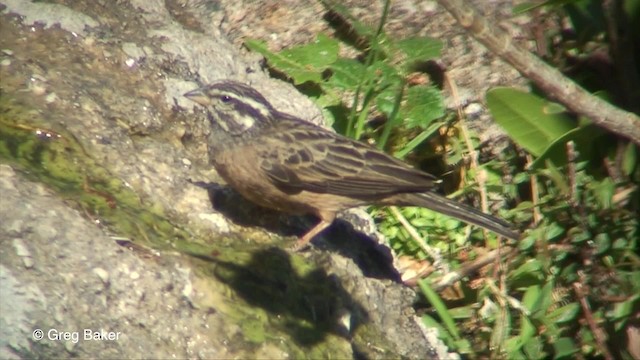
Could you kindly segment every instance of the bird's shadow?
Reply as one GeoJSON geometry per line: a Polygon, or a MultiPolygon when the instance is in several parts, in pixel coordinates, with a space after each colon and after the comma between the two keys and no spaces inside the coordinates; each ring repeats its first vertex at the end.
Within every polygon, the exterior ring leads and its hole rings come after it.
{"type": "MultiPolygon", "coordinates": [[[[319,267],[302,271],[289,252],[282,248],[286,246],[259,246],[247,253],[249,260],[240,260],[223,256],[195,254],[190,255],[213,264],[213,275],[230,287],[249,304],[263,309],[278,320],[270,322],[279,327],[301,346],[309,346],[322,342],[330,333],[349,339],[358,326],[367,322],[370,316],[364,307],[354,299],[343,287],[340,278],[319,267]]],[[[230,188],[213,183],[191,182],[197,186],[207,189],[213,208],[238,225],[247,226],[258,226],[280,235],[297,237],[307,232],[318,221],[312,217],[301,217],[291,216],[260,207],[246,200],[239,194],[230,188]]],[[[400,276],[392,265],[392,259],[388,248],[381,246],[365,235],[355,230],[351,224],[345,221],[338,221],[323,233],[323,241],[315,242],[324,250],[338,253],[353,260],[367,277],[400,281],[400,276]]],[[[365,348],[351,340],[352,350],[357,358],[367,358],[365,348]]]]}
{"type": "MultiPolygon", "coordinates": [[[[365,309],[351,297],[341,284],[337,277],[317,268],[307,272],[302,272],[292,264],[290,255],[285,251],[276,247],[261,249],[251,253],[249,260],[241,262],[212,256],[204,256],[198,253],[190,255],[214,264],[212,273],[217,279],[226,284],[249,305],[263,309],[270,314],[269,324],[288,334],[299,346],[312,346],[321,342],[331,333],[349,339],[352,332],[359,326],[368,321],[369,316],[365,309]],[[343,321],[348,318],[348,324],[343,321]]],[[[251,315],[247,316],[245,323],[252,321],[251,315]]]]}
{"type": "MultiPolygon", "coordinates": [[[[281,236],[298,238],[306,233],[317,223],[318,219],[313,216],[293,216],[259,206],[245,199],[238,193],[229,187],[214,183],[191,182],[195,185],[206,189],[213,208],[235,224],[248,227],[260,227],[281,236]]],[[[365,276],[378,279],[386,279],[401,283],[400,275],[393,265],[393,259],[389,248],[379,244],[365,234],[356,230],[352,224],[342,219],[336,219],[332,225],[313,240],[312,244],[318,248],[336,253],[351,259],[356,263],[365,276]]],[[[290,244],[294,244],[293,238],[290,244]]]]}

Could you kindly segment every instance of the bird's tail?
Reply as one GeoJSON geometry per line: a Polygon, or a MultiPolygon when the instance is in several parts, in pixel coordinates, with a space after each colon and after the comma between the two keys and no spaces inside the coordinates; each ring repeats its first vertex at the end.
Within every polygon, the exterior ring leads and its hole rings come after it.
{"type": "Polygon", "coordinates": [[[457,219],[486,229],[513,240],[517,240],[521,237],[519,233],[511,229],[511,225],[506,221],[485,213],[477,209],[447,198],[434,192],[427,192],[423,193],[414,193],[400,194],[396,195],[394,204],[404,206],[417,206],[427,208],[439,212],[457,219]]]}

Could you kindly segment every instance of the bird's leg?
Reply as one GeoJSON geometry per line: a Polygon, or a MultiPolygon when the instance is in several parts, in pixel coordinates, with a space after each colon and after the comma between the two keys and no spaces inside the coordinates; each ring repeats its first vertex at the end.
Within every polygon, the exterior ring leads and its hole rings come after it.
{"type": "Polygon", "coordinates": [[[302,249],[306,248],[310,241],[317,235],[329,226],[332,222],[321,218],[320,222],[297,241],[295,245],[293,245],[291,249],[295,252],[301,251],[302,249]]]}

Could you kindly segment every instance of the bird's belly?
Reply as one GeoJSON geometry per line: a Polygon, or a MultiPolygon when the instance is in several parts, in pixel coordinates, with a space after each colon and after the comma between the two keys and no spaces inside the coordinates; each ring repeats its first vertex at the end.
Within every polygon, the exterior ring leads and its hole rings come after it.
{"type": "Polygon", "coordinates": [[[286,193],[277,188],[261,171],[257,164],[245,160],[241,163],[236,162],[229,166],[233,160],[221,154],[213,162],[220,176],[235,190],[247,199],[259,205],[285,212],[295,214],[317,214],[327,212],[338,212],[350,208],[364,205],[363,201],[337,195],[304,191],[292,194],[286,193]]]}

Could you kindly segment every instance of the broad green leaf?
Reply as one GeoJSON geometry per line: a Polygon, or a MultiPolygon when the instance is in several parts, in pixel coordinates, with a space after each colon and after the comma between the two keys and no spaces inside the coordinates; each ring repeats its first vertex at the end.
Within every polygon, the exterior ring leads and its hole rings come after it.
{"type": "Polygon", "coordinates": [[[571,321],[575,321],[577,315],[581,309],[579,303],[570,303],[555,310],[548,314],[548,317],[556,323],[563,323],[571,321]]]}
{"type": "Polygon", "coordinates": [[[613,309],[606,315],[615,321],[615,327],[616,331],[620,331],[623,325],[627,325],[627,321],[633,314],[634,309],[637,304],[638,300],[640,299],[640,295],[635,295],[625,301],[619,302],[614,304],[613,309]]]}
{"type": "Polygon", "coordinates": [[[486,98],[488,107],[497,123],[503,127],[513,140],[536,157],[542,155],[547,148],[557,139],[575,127],[574,121],[567,115],[547,112],[547,101],[535,95],[510,88],[495,88],[488,92],[486,98]]]}
{"type": "Polygon", "coordinates": [[[527,343],[536,337],[537,330],[530,320],[526,315],[522,314],[520,318],[521,320],[520,332],[519,336],[523,345],[527,343]]]}
{"type": "Polygon", "coordinates": [[[271,67],[282,72],[293,79],[294,83],[298,85],[308,81],[319,83],[322,81],[322,72],[338,59],[338,42],[320,33],[317,39],[311,44],[304,45],[284,50],[278,53],[274,53],[268,50],[265,42],[256,40],[246,40],[245,45],[251,50],[260,52],[267,60],[271,67]]]}
{"type": "Polygon", "coordinates": [[[413,128],[418,127],[422,129],[426,129],[432,121],[443,116],[445,108],[441,92],[436,88],[432,86],[414,86],[407,89],[406,101],[401,111],[401,116],[403,116],[405,125],[409,128],[413,128]]]}
{"type": "Polygon", "coordinates": [[[547,358],[547,354],[544,350],[544,345],[540,337],[533,337],[523,345],[522,349],[527,356],[525,356],[529,359],[542,359],[547,358]]]}
{"type": "Polygon", "coordinates": [[[536,329],[531,322],[525,315],[520,315],[521,323],[521,327],[520,332],[518,336],[512,337],[506,340],[505,343],[504,349],[507,353],[512,354],[520,351],[523,346],[536,338],[536,329]]]}
{"type": "Polygon", "coordinates": [[[331,77],[328,81],[329,85],[346,90],[354,91],[360,84],[365,75],[366,67],[361,62],[351,59],[340,58],[329,66],[333,73],[331,77]]]}
{"type": "Polygon", "coordinates": [[[554,358],[555,359],[568,358],[572,355],[579,351],[574,342],[571,338],[563,337],[556,340],[553,345],[555,351],[554,358]]]}
{"type": "Polygon", "coordinates": [[[508,354],[509,354],[509,358],[524,358],[524,356],[520,351],[521,346],[522,348],[522,343],[520,337],[518,336],[513,336],[511,337],[505,341],[504,347],[504,351],[508,354]]]}
{"type": "Polygon", "coordinates": [[[523,297],[522,302],[523,305],[530,313],[534,311],[534,307],[537,299],[539,296],[541,290],[539,285],[532,285],[527,288],[523,297]]]}
{"type": "Polygon", "coordinates": [[[399,84],[404,83],[403,77],[400,74],[397,68],[383,61],[376,61],[368,69],[367,73],[371,75],[368,76],[374,76],[376,85],[376,91],[380,92],[384,90],[390,86],[396,86],[399,84]]]}
{"type": "Polygon", "coordinates": [[[567,154],[567,143],[571,140],[574,144],[575,152],[577,156],[573,161],[578,162],[587,161],[592,159],[591,153],[597,148],[593,145],[599,142],[600,136],[605,133],[601,128],[591,124],[573,129],[558,138],[545,150],[543,154],[534,161],[530,167],[531,170],[540,169],[545,166],[547,161],[551,161],[556,167],[563,167],[568,163],[567,154]]]}
{"type": "Polygon", "coordinates": [[[595,244],[595,255],[603,255],[611,249],[611,240],[610,235],[605,233],[601,233],[596,235],[593,239],[593,240],[595,244]]]}
{"type": "Polygon", "coordinates": [[[440,57],[443,45],[441,41],[427,37],[414,37],[401,40],[395,45],[402,51],[406,58],[404,60],[401,66],[405,67],[413,65],[417,62],[423,62],[440,57]]]}
{"type": "Polygon", "coordinates": [[[392,114],[397,103],[398,92],[402,90],[401,83],[397,82],[395,84],[388,86],[375,97],[375,102],[377,109],[388,117],[392,114]]]}
{"type": "Polygon", "coordinates": [[[530,284],[539,282],[542,278],[543,275],[542,270],[542,265],[538,259],[532,259],[527,261],[509,274],[509,277],[512,282],[517,283],[514,285],[521,285],[521,283],[530,284]]]}
{"type": "Polygon", "coordinates": [[[531,318],[539,320],[547,320],[547,312],[553,302],[553,297],[554,281],[548,281],[542,288],[536,301],[531,310],[531,318]]]}

